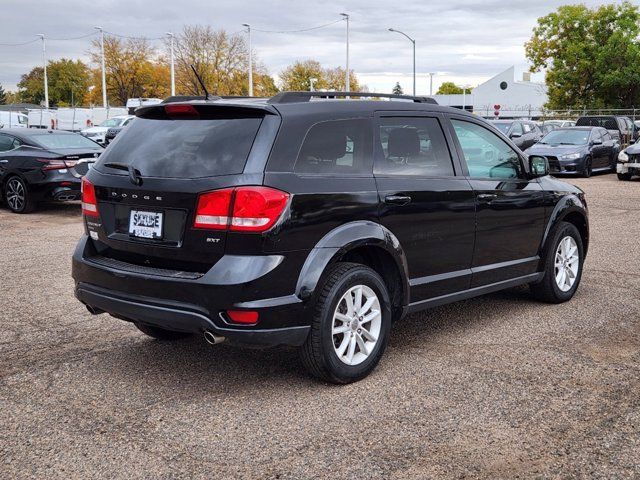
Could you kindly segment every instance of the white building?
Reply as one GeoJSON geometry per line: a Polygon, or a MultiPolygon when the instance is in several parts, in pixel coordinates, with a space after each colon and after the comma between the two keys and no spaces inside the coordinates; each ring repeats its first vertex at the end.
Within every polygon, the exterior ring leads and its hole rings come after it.
{"type": "Polygon", "coordinates": [[[540,117],[543,106],[547,101],[547,90],[544,84],[530,81],[530,73],[524,73],[522,80],[515,80],[515,70],[513,66],[474,88],[469,95],[437,95],[433,96],[440,105],[461,108],[466,104],[466,109],[484,117],[499,118],[540,117]],[[495,106],[499,106],[499,116],[495,115],[495,106]]]}

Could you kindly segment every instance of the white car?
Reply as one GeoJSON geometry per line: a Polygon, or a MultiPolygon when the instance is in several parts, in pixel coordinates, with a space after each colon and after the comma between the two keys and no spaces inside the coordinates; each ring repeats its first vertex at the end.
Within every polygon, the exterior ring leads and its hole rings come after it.
{"type": "Polygon", "coordinates": [[[28,124],[28,119],[27,115],[19,112],[13,111],[0,111],[0,128],[26,128],[28,124]]]}
{"type": "Polygon", "coordinates": [[[109,128],[125,126],[136,116],[127,115],[125,116],[117,116],[106,120],[99,125],[82,130],[80,133],[84,136],[100,144],[104,144],[105,140],[105,135],[109,128]]]}

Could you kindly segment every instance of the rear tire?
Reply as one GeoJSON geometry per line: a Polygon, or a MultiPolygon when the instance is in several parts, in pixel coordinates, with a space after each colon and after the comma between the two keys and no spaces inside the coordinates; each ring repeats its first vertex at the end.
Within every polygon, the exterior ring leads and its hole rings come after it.
{"type": "Polygon", "coordinates": [[[304,345],[300,349],[301,362],[311,374],[321,379],[332,383],[343,384],[354,382],[366,377],[376,366],[382,356],[388,341],[392,317],[390,297],[386,286],[380,275],[370,268],[363,265],[352,263],[338,263],[329,267],[318,287],[311,330],[304,345]]]}
{"type": "Polygon", "coordinates": [[[554,230],[544,257],[544,278],[538,283],[529,285],[531,292],[536,299],[549,303],[561,303],[570,300],[574,295],[580,283],[584,258],[584,253],[581,235],[574,225],[566,222],[560,222],[554,230]]]}
{"type": "Polygon", "coordinates": [[[35,208],[35,204],[25,182],[19,176],[13,176],[7,180],[4,186],[4,200],[10,210],[15,213],[24,214],[32,212],[35,208]]]}
{"type": "Polygon", "coordinates": [[[143,333],[151,337],[159,340],[168,341],[178,340],[193,335],[185,332],[179,332],[167,330],[160,328],[147,325],[140,323],[135,323],[135,326],[143,333]]]}

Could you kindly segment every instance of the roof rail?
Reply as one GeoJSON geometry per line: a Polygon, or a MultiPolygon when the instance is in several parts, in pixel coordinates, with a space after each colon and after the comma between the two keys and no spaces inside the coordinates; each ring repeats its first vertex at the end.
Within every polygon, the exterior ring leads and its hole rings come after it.
{"type": "Polygon", "coordinates": [[[372,97],[405,100],[409,100],[418,103],[424,103],[437,104],[435,99],[428,97],[411,96],[381,93],[361,92],[320,91],[309,92],[301,91],[292,91],[290,92],[281,92],[270,98],[267,103],[274,104],[294,103],[307,102],[312,98],[361,97],[372,97]]]}
{"type": "Polygon", "coordinates": [[[177,95],[165,98],[161,103],[165,104],[168,103],[185,102],[197,100],[202,101],[207,100],[211,101],[222,100],[245,99],[250,99],[259,100],[265,97],[254,97],[239,95],[211,95],[207,98],[201,95],[177,95]]]}

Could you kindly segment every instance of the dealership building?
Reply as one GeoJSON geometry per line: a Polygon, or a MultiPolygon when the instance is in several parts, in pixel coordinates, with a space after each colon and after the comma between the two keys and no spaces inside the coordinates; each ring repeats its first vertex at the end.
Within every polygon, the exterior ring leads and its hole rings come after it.
{"type": "Polygon", "coordinates": [[[461,95],[435,95],[431,96],[441,105],[463,108],[480,116],[492,118],[536,118],[542,116],[542,109],[547,100],[547,90],[544,84],[531,81],[531,74],[527,72],[523,74],[521,80],[516,80],[515,68],[513,66],[472,89],[471,94],[461,95]]]}

